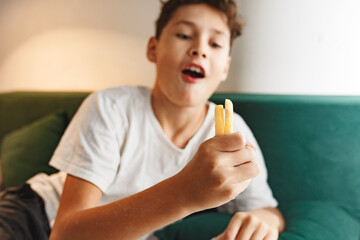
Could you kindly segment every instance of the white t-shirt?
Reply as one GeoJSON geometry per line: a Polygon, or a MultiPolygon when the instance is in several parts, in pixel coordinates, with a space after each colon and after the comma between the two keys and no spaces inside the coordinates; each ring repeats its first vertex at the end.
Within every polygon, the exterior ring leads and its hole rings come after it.
{"type": "MultiPolygon", "coordinates": [[[[209,110],[201,127],[188,143],[184,149],[178,148],[167,138],[155,116],[151,106],[151,89],[140,87],[121,86],[107,89],[93,93],[85,100],[74,117],[61,140],[49,164],[61,171],[52,175],[39,174],[28,181],[33,189],[44,199],[46,211],[51,227],[55,218],[64,181],[67,173],[86,180],[98,186],[103,194],[99,205],[107,204],[134,194],[176,174],[191,160],[201,143],[214,136],[215,131],[214,120],[214,103],[209,102],[209,110]]],[[[260,174],[254,178],[248,188],[234,200],[219,208],[222,211],[233,213],[237,211],[244,211],[266,207],[273,207],[278,206],[267,183],[267,174],[261,151],[252,133],[243,120],[238,114],[234,114],[234,132],[240,132],[257,148],[255,160],[260,165],[260,174]]]]}

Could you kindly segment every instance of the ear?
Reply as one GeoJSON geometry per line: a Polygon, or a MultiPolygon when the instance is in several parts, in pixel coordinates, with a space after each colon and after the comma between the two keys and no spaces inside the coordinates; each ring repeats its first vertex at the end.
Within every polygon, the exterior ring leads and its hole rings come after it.
{"type": "Polygon", "coordinates": [[[157,39],[155,37],[151,37],[148,42],[147,49],[147,57],[150,62],[156,63],[157,59],[157,53],[156,55],[157,45],[157,39]]]}
{"type": "Polygon", "coordinates": [[[225,81],[227,78],[231,63],[231,56],[228,56],[227,62],[224,68],[223,74],[223,78],[222,76],[221,81],[225,81]]]}

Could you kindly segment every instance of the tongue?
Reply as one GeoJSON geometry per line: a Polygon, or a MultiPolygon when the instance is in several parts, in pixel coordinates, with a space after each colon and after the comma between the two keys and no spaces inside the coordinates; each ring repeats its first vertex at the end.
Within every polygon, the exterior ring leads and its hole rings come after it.
{"type": "Polygon", "coordinates": [[[184,70],[183,73],[190,76],[190,77],[197,78],[203,78],[203,75],[200,73],[194,71],[188,70],[184,70]]]}

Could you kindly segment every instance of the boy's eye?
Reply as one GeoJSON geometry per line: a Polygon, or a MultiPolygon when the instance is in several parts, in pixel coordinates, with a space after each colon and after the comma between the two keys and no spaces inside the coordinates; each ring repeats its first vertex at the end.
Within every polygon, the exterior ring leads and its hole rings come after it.
{"type": "Polygon", "coordinates": [[[192,38],[188,35],[179,33],[175,35],[178,37],[178,38],[186,40],[190,39],[192,38]]]}
{"type": "Polygon", "coordinates": [[[210,46],[214,48],[221,48],[221,46],[215,42],[211,42],[213,43],[210,43],[210,46]]]}

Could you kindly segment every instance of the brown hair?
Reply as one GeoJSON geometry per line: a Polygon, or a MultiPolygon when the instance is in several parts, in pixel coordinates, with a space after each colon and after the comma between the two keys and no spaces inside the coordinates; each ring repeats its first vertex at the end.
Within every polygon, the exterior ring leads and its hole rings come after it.
{"type": "Polygon", "coordinates": [[[230,31],[231,36],[230,39],[230,47],[233,41],[236,37],[240,36],[243,24],[237,17],[237,6],[234,0],[167,0],[169,1],[159,0],[162,4],[162,8],[159,17],[156,22],[156,33],[155,38],[159,39],[163,29],[167,24],[170,20],[177,9],[182,6],[190,4],[199,4],[204,3],[226,14],[228,20],[228,24],[230,31]]]}

